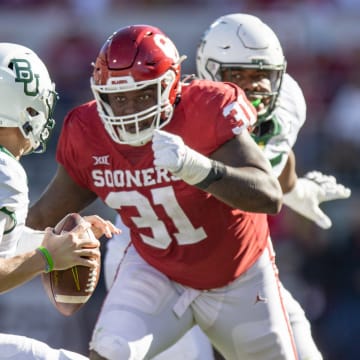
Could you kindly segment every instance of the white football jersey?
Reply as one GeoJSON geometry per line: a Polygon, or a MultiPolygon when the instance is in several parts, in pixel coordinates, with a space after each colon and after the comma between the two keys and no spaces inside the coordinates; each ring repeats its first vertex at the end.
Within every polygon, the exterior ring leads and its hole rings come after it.
{"type": "Polygon", "coordinates": [[[25,170],[18,160],[7,150],[4,147],[0,146],[0,218],[6,221],[4,230],[0,237],[0,257],[5,257],[14,256],[19,238],[24,228],[29,204],[27,177],[25,170]]]}
{"type": "Polygon", "coordinates": [[[288,74],[284,74],[283,80],[280,91],[275,110],[271,119],[260,124],[253,135],[254,139],[263,150],[266,156],[271,163],[274,172],[277,177],[282,173],[288,158],[289,153],[296,141],[298,134],[306,119],[306,105],[303,93],[297,82],[288,74]]]}

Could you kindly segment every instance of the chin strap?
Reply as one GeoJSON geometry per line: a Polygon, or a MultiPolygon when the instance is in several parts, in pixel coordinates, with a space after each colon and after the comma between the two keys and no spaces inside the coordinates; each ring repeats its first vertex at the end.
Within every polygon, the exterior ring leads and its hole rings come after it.
{"type": "Polygon", "coordinates": [[[344,199],[349,198],[352,191],[341,184],[338,184],[334,176],[325,175],[318,171],[311,171],[301,178],[298,178],[294,188],[283,196],[283,203],[289,207],[294,211],[309,219],[314,222],[320,227],[324,229],[328,229],[332,226],[332,222],[328,216],[321,210],[319,206],[322,202],[340,199],[344,199]]]}

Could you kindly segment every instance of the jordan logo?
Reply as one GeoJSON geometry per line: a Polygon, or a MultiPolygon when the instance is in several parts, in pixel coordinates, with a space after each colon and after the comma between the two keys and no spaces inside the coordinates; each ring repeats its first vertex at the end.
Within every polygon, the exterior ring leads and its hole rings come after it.
{"type": "Polygon", "coordinates": [[[262,297],[262,296],[258,293],[255,300],[254,304],[261,302],[263,303],[267,303],[267,298],[262,297]]]}

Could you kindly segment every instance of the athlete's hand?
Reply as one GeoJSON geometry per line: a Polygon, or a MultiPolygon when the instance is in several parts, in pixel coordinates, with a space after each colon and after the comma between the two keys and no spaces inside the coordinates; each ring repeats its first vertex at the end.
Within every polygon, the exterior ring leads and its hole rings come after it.
{"type": "Polygon", "coordinates": [[[162,130],[155,130],[152,141],[152,147],[154,154],[154,164],[156,168],[162,168],[169,171],[186,182],[192,185],[198,184],[206,178],[212,167],[212,163],[210,159],[192,149],[185,145],[181,137],[162,130]]]}
{"type": "Polygon", "coordinates": [[[41,245],[45,247],[51,255],[54,264],[53,265],[55,270],[63,270],[71,267],[75,265],[81,265],[91,267],[96,267],[96,259],[100,259],[100,242],[93,236],[87,236],[89,235],[84,233],[91,227],[90,223],[83,221],[70,231],[58,235],[54,233],[52,228],[49,227],[45,229],[44,237],[41,245]]]}
{"type": "Polygon", "coordinates": [[[154,165],[158,168],[163,168],[168,170],[171,172],[176,172],[180,170],[183,166],[185,160],[186,152],[186,147],[181,137],[161,130],[155,130],[152,141],[152,148],[154,152],[154,165]]]}
{"type": "Polygon", "coordinates": [[[96,238],[98,239],[102,236],[105,235],[106,238],[110,238],[114,235],[120,234],[121,230],[116,227],[111,221],[103,219],[103,218],[97,215],[91,215],[87,216],[83,216],[84,220],[85,220],[91,224],[91,228],[96,238]]]}
{"type": "Polygon", "coordinates": [[[329,229],[332,225],[330,218],[320,209],[319,205],[323,202],[332,200],[349,198],[351,194],[351,190],[342,185],[337,183],[336,178],[332,176],[325,175],[318,171],[313,171],[306,174],[303,178],[299,178],[296,183],[294,188],[288,193],[284,194],[283,201],[285,205],[286,205],[296,212],[313,221],[319,226],[324,229],[329,229]]]}

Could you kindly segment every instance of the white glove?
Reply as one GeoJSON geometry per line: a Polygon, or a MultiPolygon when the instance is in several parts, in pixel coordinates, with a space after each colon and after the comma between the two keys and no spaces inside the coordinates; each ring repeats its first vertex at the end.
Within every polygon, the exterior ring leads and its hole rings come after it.
{"type": "Polygon", "coordinates": [[[299,178],[296,183],[294,188],[288,193],[284,194],[283,201],[285,205],[286,205],[296,212],[313,221],[319,226],[324,229],[328,229],[333,225],[330,219],[319,207],[321,202],[349,198],[351,194],[351,190],[336,182],[336,177],[325,175],[318,171],[313,171],[306,174],[303,178],[299,178]]]}
{"type": "Polygon", "coordinates": [[[169,171],[189,184],[194,185],[202,182],[209,174],[212,168],[212,160],[186,146],[180,137],[162,130],[155,130],[152,141],[152,147],[154,154],[154,164],[156,168],[162,168],[169,171]]]}

